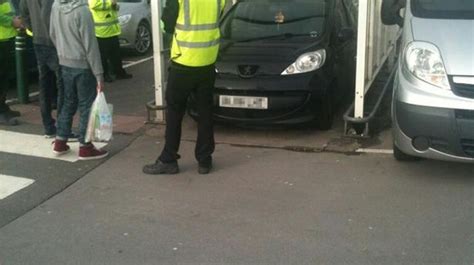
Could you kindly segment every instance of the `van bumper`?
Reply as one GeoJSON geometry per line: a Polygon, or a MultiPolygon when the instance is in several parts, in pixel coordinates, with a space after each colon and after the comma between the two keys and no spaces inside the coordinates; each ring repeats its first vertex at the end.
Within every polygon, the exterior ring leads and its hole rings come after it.
{"type": "Polygon", "coordinates": [[[474,162],[474,101],[472,100],[455,96],[451,91],[437,91],[441,89],[435,87],[431,87],[427,84],[421,84],[418,87],[416,83],[406,79],[403,74],[397,74],[395,85],[395,91],[392,106],[393,134],[394,144],[404,153],[413,156],[440,160],[462,162],[474,162]],[[432,103],[440,102],[439,107],[432,103]],[[457,99],[457,105],[463,108],[455,108],[457,99]],[[430,90],[435,92],[429,95],[430,90]],[[469,106],[465,103],[470,100],[469,106]]]}

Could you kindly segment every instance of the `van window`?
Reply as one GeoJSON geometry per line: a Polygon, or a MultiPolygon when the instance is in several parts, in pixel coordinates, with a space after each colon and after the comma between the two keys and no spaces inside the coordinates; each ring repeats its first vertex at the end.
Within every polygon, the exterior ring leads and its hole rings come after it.
{"type": "Polygon", "coordinates": [[[328,5],[326,0],[271,0],[253,1],[239,1],[233,9],[232,8],[222,22],[221,26],[222,38],[231,39],[236,41],[269,36],[288,34],[297,35],[320,36],[324,28],[328,5]]]}
{"type": "Polygon", "coordinates": [[[412,11],[415,16],[425,18],[455,19],[474,19],[474,0],[412,0],[412,11]]]}

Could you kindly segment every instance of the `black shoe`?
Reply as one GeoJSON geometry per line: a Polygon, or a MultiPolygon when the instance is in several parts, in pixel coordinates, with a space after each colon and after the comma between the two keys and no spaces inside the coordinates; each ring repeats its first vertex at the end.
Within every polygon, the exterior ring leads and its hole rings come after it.
{"type": "Polygon", "coordinates": [[[7,113],[4,113],[0,114],[0,125],[13,126],[18,125],[19,123],[17,119],[13,117],[12,117],[7,113]]]}
{"type": "Polygon", "coordinates": [[[161,174],[176,174],[179,172],[179,168],[177,162],[169,163],[164,163],[158,160],[155,164],[145,165],[143,168],[143,173],[148,174],[156,175],[161,174]]]}
{"type": "Polygon", "coordinates": [[[11,117],[15,118],[16,117],[20,117],[21,115],[22,114],[18,111],[16,111],[9,109],[7,112],[7,114],[11,117]]]}
{"type": "Polygon", "coordinates": [[[118,75],[117,74],[116,79],[119,80],[129,79],[133,78],[133,75],[128,73],[122,73],[124,74],[118,75]]]}
{"type": "Polygon", "coordinates": [[[208,164],[199,164],[198,171],[199,174],[209,174],[212,168],[212,163],[208,164]]]}

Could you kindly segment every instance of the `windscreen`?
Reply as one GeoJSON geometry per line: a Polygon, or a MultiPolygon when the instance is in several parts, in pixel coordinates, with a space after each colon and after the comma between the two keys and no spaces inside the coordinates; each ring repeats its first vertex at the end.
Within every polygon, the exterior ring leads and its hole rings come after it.
{"type": "Polygon", "coordinates": [[[474,19],[474,0],[412,0],[413,12],[416,17],[430,18],[460,19],[474,19]]]}
{"type": "Polygon", "coordinates": [[[325,19],[327,11],[327,0],[248,0],[246,1],[239,1],[235,7],[230,11],[222,23],[221,26],[222,37],[236,41],[288,34],[289,35],[306,35],[314,37],[320,35],[324,29],[325,19]]]}

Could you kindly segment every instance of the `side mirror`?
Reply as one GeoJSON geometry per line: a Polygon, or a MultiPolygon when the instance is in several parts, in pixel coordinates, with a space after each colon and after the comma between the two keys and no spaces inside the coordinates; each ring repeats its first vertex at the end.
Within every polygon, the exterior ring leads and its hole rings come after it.
{"type": "Polygon", "coordinates": [[[406,0],[383,0],[382,5],[381,11],[381,15],[382,23],[386,25],[398,25],[403,28],[403,18],[400,14],[401,9],[406,7],[406,0]]]}
{"type": "Polygon", "coordinates": [[[337,36],[338,40],[341,42],[345,42],[350,40],[354,38],[355,33],[353,29],[351,28],[342,28],[339,32],[337,36]]]}

